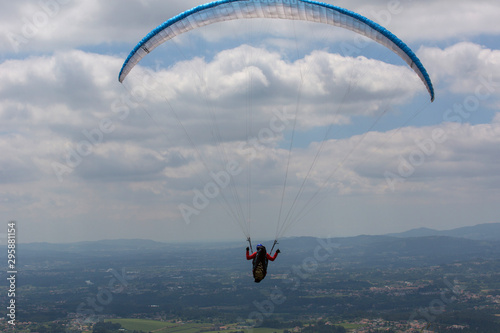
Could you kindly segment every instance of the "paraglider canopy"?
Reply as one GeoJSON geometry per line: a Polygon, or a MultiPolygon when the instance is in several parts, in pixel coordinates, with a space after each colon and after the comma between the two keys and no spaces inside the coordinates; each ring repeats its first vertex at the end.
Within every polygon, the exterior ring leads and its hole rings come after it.
{"type": "Polygon", "coordinates": [[[199,6],[182,13],[168,20],[153,30],[138,43],[128,56],[119,74],[119,82],[123,81],[131,70],[141,59],[160,45],[176,36],[200,27],[223,21],[254,18],[283,19],[308,21],[332,25],[347,29],[369,38],[383,45],[393,51],[407,63],[421,79],[429,93],[432,102],[435,96],[431,80],[426,70],[414,52],[401,40],[388,30],[378,24],[359,14],[333,5],[307,0],[219,0],[199,6]]]}

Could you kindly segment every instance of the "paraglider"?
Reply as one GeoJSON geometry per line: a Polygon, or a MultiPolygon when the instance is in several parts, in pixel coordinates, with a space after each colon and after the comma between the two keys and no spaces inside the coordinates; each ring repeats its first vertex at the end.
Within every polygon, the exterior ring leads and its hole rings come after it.
{"type": "Polygon", "coordinates": [[[249,253],[250,247],[246,248],[246,260],[252,260],[252,271],[254,279],[254,282],[259,283],[266,277],[267,273],[268,261],[274,261],[277,257],[280,252],[278,248],[273,256],[267,252],[266,247],[259,243],[256,247],[256,251],[251,254],[249,253]]]}
{"type": "MultiPolygon", "coordinates": [[[[435,97],[434,89],[430,78],[426,70],[414,52],[401,40],[388,30],[360,14],[329,4],[308,0],[219,0],[195,7],[167,20],[149,33],[135,46],[126,59],[119,73],[119,81],[123,82],[127,76],[132,70],[145,56],[164,43],[186,32],[205,26],[224,21],[259,18],[264,19],[277,19],[306,21],[340,27],[370,39],[384,46],[405,61],[421,80],[427,91],[432,102],[435,97]]],[[[276,259],[279,249],[272,257],[260,243],[256,252],[250,254],[247,247],[246,260],[253,260],[253,274],[255,282],[259,282],[266,277],[268,262],[276,259]]],[[[277,230],[275,237],[275,244],[287,228],[279,223],[293,223],[286,216],[285,221],[281,221],[281,207],[277,230]]],[[[249,230],[244,230],[245,235],[250,242],[249,230]]],[[[298,197],[302,190],[302,186],[292,204],[296,203],[298,197]]],[[[252,220],[241,215],[241,221],[252,220]]],[[[232,186],[232,181],[228,180],[228,184],[232,186]]],[[[283,205],[283,194],[281,198],[281,204],[283,205]]],[[[238,205],[241,200],[237,199],[238,205]]],[[[233,190],[233,194],[238,192],[233,190]]]]}

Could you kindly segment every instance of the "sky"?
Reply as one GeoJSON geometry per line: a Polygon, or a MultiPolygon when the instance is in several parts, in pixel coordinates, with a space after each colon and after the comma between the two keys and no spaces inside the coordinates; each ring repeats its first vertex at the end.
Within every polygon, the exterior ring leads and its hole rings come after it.
{"type": "Polygon", "coordinates": [[[190,31],[162,44],[137,65],[121,85],[117,76],[128,54],[147,33],[170,18],[205,2],[197,0],[170,1],[150,0],[51,0],[33,1],[21,0],[4,3],[0,15],[0,215],[6,224],[0,235],[5,242],[8,221],[18,221],[17,241],[62,243],[108,239],[139,238],[166,242],[239,240],[302,236],[330,237],[393,233],[421,227],[441,229],[500,222],[500,24],[500,3],[491,0],[465,1],[354,0],[324,2],[352,10],[384,26],[406,43],[422,61],[434,85],[436,97],[432,103],[422,82],[409,66],[386,48],[345,29],[308,22],[254,19],[218,23],[190,31]]]}

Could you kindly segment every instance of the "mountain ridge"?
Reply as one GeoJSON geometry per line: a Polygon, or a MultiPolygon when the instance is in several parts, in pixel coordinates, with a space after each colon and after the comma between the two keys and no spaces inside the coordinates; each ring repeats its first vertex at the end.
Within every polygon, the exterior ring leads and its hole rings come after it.
{"type": "MultiPolygon", "coordinates": [[[[445,230],[438,230],[425,227],[411,229],[403,232],[378,235],[369,235],[363,234],[355,236],[329,237],[332,239],[341,240],[349,240],[355,243],[362,243],[369,240],[382,239],[386,237],[399,238],[409,238],[422,237],[443,236],[457,238],[464,238],[474,240],[500,240],[500,223],[487,223],[445,230]]],[[[151,247],[160,248],[166,245],[173,247],[183,248],[187,246],[194,247],[210,247],[218,245],[231,246],[236,246],[240,243],[237,241],[223,241],[213,242],[205,241],[193,242],[191,241],[171,243],[146,239],[130,238],[132,239],[111,239],[91,241],[84,241],[65,243],[36,242],[21,244],[22,247],[27,246],[28,248],[37,247],[53,250],[59,250],[65,248],[71,248],[76,250],[95,247],[121,247],[125,246],[138,249],[151,247]]],[[[295,236],[291,237],[283,238],[282,241],[288,240],[301,241],[320,239],[324,239],[323,237],[305,236],[295,236]]],[[[262,240],[262,242],[268,243],[272,243],[274,240],[262,240]]]]}
{"type": "MultiPolygon", "coordinates": [[[[316,259],[318,252],[323,258],[325,253],[330,260],[340,264],[363,267],[387,267],[396,265],[402,267],[434,265],[472,260],[479,258],[499,260],[500,256],[500,224],[491,224],[441,231],[424,228],[414,229],[404,233],[384,235],[362,235],[351,237],[321,238],[309,236],[282,238],[273,250],[280,248],[282,253],[277,264],[286,267],[316,259]],[[475,238],[483,238],[485,232],[489,232],[488,239],[471,239],[475,238]],[[406,238],[401,235],[411,235],[406,238]]],[[[228,242],[206,243],[201,242],[180,244],[138,239],[113,240],[91,241],[63,244],[37,243],[21,244],[19,248],[20,255],[28,266],[37,265],[41,262],[77,262],[87,266],[90,261],[97,267],[108,268],[110,263],[125,265],[171,265],[186,267],[190,265],[201,266],[214,261],[214,254],[224,254],[224,260],[217,262],[222,267],[244,267],[247,260],[243,260],[247,244],[244,240],[228,242]]],[[[258,240],[270,250],[274,240],[258,240]]]]}
{"type": "Polygon", "coordinates": [[[404,232],[387,234],[384,236],[388,236],[402,238],[419,237],[440,236],[444,236],[477,240],[493,240],[497,239],[500,240],[500,223],[486,223],[484,224],[479,224],[472,226],[468,226],[445,230],[438,230],[424,227],[412,229],[404,232]]]}

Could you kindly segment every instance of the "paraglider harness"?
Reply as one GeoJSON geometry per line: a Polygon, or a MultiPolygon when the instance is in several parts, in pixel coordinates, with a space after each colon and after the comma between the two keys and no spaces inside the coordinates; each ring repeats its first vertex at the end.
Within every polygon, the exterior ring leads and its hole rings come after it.
{"type": "MultiPolygon", "coordinates": [[[[262,245],[258,247],[256,256],[252,262],[253,266],[252,270],[255,282],[258,283],[264,279],[267,273],[268,261],[267,256],[267,252],[266,247],[262,245]]],[[[271,250],[271,254],[277,242],[279,241],[275,240],[271,250]]],[[[251,239],[247,238],[251,249],[252,248],[251,239]]]]}
{"type": "Polygon", "coordinates": [[[267,273],[268,262],[267,255],[266,256],[267,252],[266,247],[262,246],[257,250],[257,254],[252,263],[253,265],[253,270],[252,270],[255,281],[255,282],[259,283],[260,281],[264,279],[267,273]]]}

